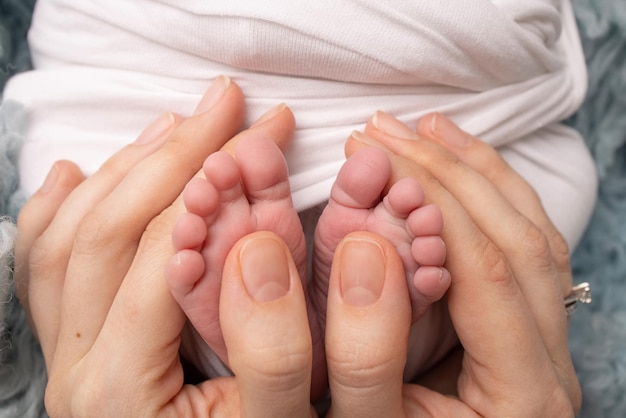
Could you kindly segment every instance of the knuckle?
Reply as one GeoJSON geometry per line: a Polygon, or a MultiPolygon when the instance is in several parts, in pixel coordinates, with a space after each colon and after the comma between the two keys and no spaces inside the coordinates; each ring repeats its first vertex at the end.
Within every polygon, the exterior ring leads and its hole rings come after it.
{"type": "Polygon", "coordinates": [[[108,408],[110,399],[114,399],[113,395],[102,383],[103,379],[101,373],[94,374],[87,369],[80,367],[71,371],[67,369],[52,374],[45,391],[45,406],[50,417],[77,417],[100,416],[113,416],[108,408]]]}
{"type": "MultiPolygon", "coordinates": [[[[79,385],[73,389],[69,408],[71,412],[71,416],[79,417],[88,416],[95,411],[100,411],[99,414],[106,410],[103,405],[99,405],[98,398],[98,394],[102,393],[102,390],[97,390],[90,378],[84,378],[79,385]]],[[[107,413],[102,415],[107,416],[107,413]]]]}
{"type": "Polygon", "coordinates": [[[381,350],[379,346],[373,342],[355,341],[354,336],[346,339],[334,335],[331,345],[335,348],[327,353],[327,360],[329,371],[335,381],[342,386],[363,390],[378,390],[389,382],[390,376],[394,376],[401,372],[404,366],[404,361],[394,350],[381,350]]]}
{"type": "Polygon", "coordinates": [[[519,240],[519,249],[530,263],[542,271],[552,274],[556,273],[561,279],[561,283],[562,291],[566,294],[571,290],[572,282],[569,247],[563,236],[554,228],[550,228],[545,232],[530,221],[526,221],[519,240]]]}
{"type": "Polygon", "coordinates": [[[183,142],[185,139],[180,136],[176,135],[159,150],[160,167],[168,167],[178,173],[179,178],[190,179],[201,168],[204,160],[201,156],[204,154],[196,152],[198,151],[183,142]]]}
{"type": "Polygon", "coordinates": [[[129,150],[133,149],[131,145],[129,145],[124,148],[124,150],[117,153],[103,163],[98,171],[105,174],[107,178],[116,180],[116,182],[120,180],[125,177],[129,170],[132,166],[131,159],[128,158],[129,150]]]}
{"type": "Polygon", "coordinates": [[[454,173],[461,169],[465,170],[465,164],[456,156],[450,153],[446,152],[441,152],[439,156],[440,161],[438,162],[444,166],[443,173],[454,173]]]}
{"type": "Polygon", "coordinates": [[[558,270],[562,272],[570,272],[570,249],[568,244],[563,235],[554,229],[548,238],[554,262],[558,270]]]}
{"type": "Polygon", "coordinates": [[[145,229],[144,236],[148,239],[155,239],[159,237],[166,231],[170,231],[173,225],[179,214],[174,212],[174,206],[170,206],[165,208],[162,212],[150,220],[145,229]]]}
{"type": "Polygon", "coordinates": [[[65,396],[58,378],[50,376],[45,390],[44,399],[44,403],[46,411],[51,418],[68,416],[67,408],[64,402],[65,396]]]}
{"type": "Polygon", "coordinates": [[[126,231],[123,227],[123,223],[119,218],[106,215],[96,209],[85,215],[78,225],[74,238],[73,245],[73,252],[83,255],[91,255],[96,254],[111,243],[113,238],[121,231],[126,231]]]}
{"type": "Polygon", "coordinates": [[[577,405],[575,399],[570,398],[570,395],[564,387],[558,386],[553,392],[549,399],[549,405],[551,412],[549,416],[569,417],[573,417],[576,415],[576,411],[580,409],[577,405]]]}
{"type": "Polygon", "coordinates": [[[28,270],[31,276],[36,277],[63,263],[67,258],[67,252],[63,246],[59,248],[58,243],[50,242],[49,236],[45,235],[34,241],[27,260],[22,261],[28,265],[28,270]]]}
{"type": "Polygon", "coordinates": [[[428,172],[439,175],[444,175],[448,173],[454,172],[460,167],[464,165],[458,157],[449,152],[439,145],[430,141],[416,141],[410,145],[412,145],[411,152],[408,156],[412,163],[416,163],[420,166],[424,167],[428,172]]]}
{"type": "Polygon", "coordinates": [[[525,218],[523,218],[521,222],[519,238],[517,241],[519,250],[527,257],[532,260],[538,261],[545,265],[552,265],[552,255],[549,241],[541,229],[533,223],[525,218]]]}
{"type": "Polygon", "coordinates": [[[481,258],[485,274],[485,279],[491,282],[504,284],[508,286],[513,285],[513,279],[510,268],[506,259],[506,258],[497,246],[489,240],[485,245],[481,253],[482,257],[481,258]]]}
{"type": "Polygon", "coordinates": [[[309,351],[305,349],[299,350],[289,350],[288,352],[282,353],[273,347],[266,347],[258,351],[259,357],[265,360],[256,366],[256,371],[262,376],[277,383],[282,382],[283,386],[286,382],[290,387],[295,380],[307,379],[308,375],[302,371],[309,369],[311,355],[309,351]]]}
{"type": "Polygon", "coordinates": [[[162,244],[164,237],[167,237],[166,241],[169,249],[171,241],[169,237],[175,222],[183,211],[183,210],[176,202],[172,205],[167,207],[159,214],[150,220],[146,227],[141,237],[140,246],[141,249],[150,248],[156,245],[159,246],[162,244]]]}
{"type": "Polygon", "coordinates": [[[491,147],[485,145],[485,148],[482,149],[483,155],[483,159],[482,164],[478,164],[479,171],[489,179],[498,181],[502,179],[510,177],[512,170],[508,164],[502,158],[496,150],[491,147]]]}

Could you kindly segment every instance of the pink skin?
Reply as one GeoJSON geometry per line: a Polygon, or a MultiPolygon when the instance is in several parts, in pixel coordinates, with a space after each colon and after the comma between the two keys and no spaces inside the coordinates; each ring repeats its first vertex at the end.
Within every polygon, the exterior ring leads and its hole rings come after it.
{"type": "Polygon", "coordinates": [[[436,205],[424,205],[424,192],[418,181],[412,178],[404,178],[393,184],[385,196],[380,198],[391,177],[391,165],[384,152],[376,148],[365,148],[352,155],[343,166],[332,189],[329,202],[319,220],[315,235],[312,295],[312,300],[323,320],[325,313],[327,288],[333,254],[340,241],[350,232],[364,230],[376,233],[393,242],[404,264],[412,300],[413,322],[421,318],[432,303],[442,298],[450,284],[450,274],[442,267],[446,256],[445,245],[440,236],[443,228],[443,216],[436,205]]]}
{"type": "MultiPolygon", "coordinates": [[[[299,218],[291,199],[286,161],[278,147],[266,137],[243,138],[235,150],[235,158],[224,152],[213,153],[205,162],[203,168],[206,179],[194,178],[186,187],[183,198],[187,211],[176,223],[172,236],[175,254],[167,265],[166,274],[171,291],[198,333],[221,359],[227,362],[227,355],[219,323],[219,299],[222,270],[228,252],[241,237],[256,231],[271,231],[279,235],[290,248],[304,284],[306,277],[306,244],[299,218]]],[[[415,179],[404,179],[396,183],[381,201],[381,195],[391,176],[390,162],[382,151],[372,148],[356,152],[344,165],[331,192],[331,199],[318,224],[315,235],[314,274],[311,309],[318,311],[309,315],[314,345],[313,386],[325,380],[315,373],[325,374],[325,364],[321,331],[317,319],[324,321],[328,281],[334,250],[343,237],[352,231],[365,230],[380,234],[394,243],[402,258],[409,279],[415,319],[422,316],[431,304],[442,297],[449,285],[449,274],[441,267],[445,259],[445,247],[439,235],[442,229],[442,215],[436,206],[424,204],[423,190],[415,179]]]]}
{"type": "Polygon", "coordinates": [[[225,152],[217,152],[208,157],[203,166],[204,178],[193,178],[183,192],[183,200],[188,212],[182,215],[173,228],[172,240],[176,254],[167,265],[166,274],[171,291],[200,335],[225,362],[227,357],[219,322],[219,299],[222,270],[228,252],[239,239],[253,232],[265,230],[274,232],[284,239],[291,251],[304,281],[306,268],[306,245],[300,221],[292,203],[288,179],[288,169],[281,151],[270,139],[262,137],[246,137],[235,147],[235,158],[225,152]]]}
{"type": "MultiPolygon", "coordinates": [[[[272,231],[284,239],[292,254],[304,284],[306,280],[306,243],[298,215],[293,205],[289,186],[287,164],[281,151],[272,140],[260,136],[245,136],[235,147],[235,158],[225,152],[217,152],[208,157],[202,167],[206,179],[196,178],[189,182],[183,193],[183,200],[187,209],[174,226],[172,241],[176,253],[169,261],[166,267],[166,275],[171,292],[206,345],[200,350],[212,350],[228,365],[228,357],[219,322],[219,301],[222,272],[227,254],[239,239],[255,231],[272,231]]],[[[313,344],[312,399],[317,399],[323,395],[327,387],[325,355],[319,324],[311,304],[307,304],[313,344]]],[[[197,339],[192,343],[204,344],[197,339]]]]}

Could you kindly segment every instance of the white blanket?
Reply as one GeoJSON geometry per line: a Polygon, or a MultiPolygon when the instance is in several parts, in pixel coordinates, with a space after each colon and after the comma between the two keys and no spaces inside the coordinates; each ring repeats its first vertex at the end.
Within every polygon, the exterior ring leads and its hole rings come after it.
{"type": "Polygon", "coordinates": [[[572,245],[578,240],[590,214],[595,194],[595,171],[581,139],[574,131],[555,124],[574,112],[586,94],[586,72],[571,7],[567,0],[439,0],[433,1],[381,0],[224,0],[208,1],[186,0],[38,0],[30,35],[35,70],[12,78],[3,96],[26,103],[31,120],[20,168],[22,187],[31,194],[41,183],[53,161],[64,158],[78,162],[90,174],[110,154],[132,140],[158,113],[169,110],[189,115],[212,78],[222,73],[231,76],[243,89],[248,101],[248,123],[279,102],[286,102],[296,114],[298,132],[288,156],[294,200],[300,211],[324,201],[336,174],[344,160],[343,143],[352,130],[359,129],[376,110],[384,110],[412,125],[424,113],[436,110],[446,113],[466,130],[493,144],[538,190],[550,214],[572,245]]]}

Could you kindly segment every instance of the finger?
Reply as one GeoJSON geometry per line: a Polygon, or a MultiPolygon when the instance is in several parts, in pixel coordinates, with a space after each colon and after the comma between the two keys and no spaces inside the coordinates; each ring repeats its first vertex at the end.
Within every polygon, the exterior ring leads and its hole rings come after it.
{"type": "MultiPolygon", "coordinates": [[[[444,217],[443,237],[448,249],[448,260],[447,265],[452,277],[452,284],[448,293],[448,304],[455,329],[463,346],[475,365],[468,377],[470,381],[460,382],[464,388],[478,387],[485,389],[485,393],[469,394],[473,400],[505,399],[504,393],[495,393],[493,388],[508,388],[504,390],[526,390],[531,387],[534,392],[528,396],[544,397],[543,388],[561,387],[530,310],[505,257],[497,246],[483,233],[456,198],[442,186],[435,177],[410,159],[395,154],[383,146],[387,150],[397,176],[412,176],[420,180],[427,196],[440,207],[444,217]],[[533,364],[537,367],[529,368],[527,364],[533,364]]],[[[362,146],[380,146],[379,142],[367,137],[353,135],[346,146],[349,153],[362,146]]],[[[435,157],[427,146],[418,151],[430,154],[426,158],[435,157]]],[[[427,145],[427,140],[415,142],[427,145]]]]}
{"type": "Polygon", "coordinates": [[[124,164],[122,169],[115,170],[124,174],[117,179],[106,182],[112,165],[110,159],[97,174],[97,180],[105,183],[100,187],[101,201],[91,203],[92,207],[79,222],[73,242],[64,293],[63,322],[61,329],[61,337],[74,343],[64,345],[69,356],[76,360],[82,357],[94,342],[114,298],[135,254],[140,237],[151,220],[174,201],[186,183],[200,169],[204,156],[219,149],[239,128],[243,112],[243,98],[239,89],[224,77],[214,82],[197,108],[205,110],[207,101],[213,105],[209,109],[195,114],[172,129],[168,129],[166,141],[161,147],[133,164],[124,164]]]}
{"type": "MultiPolygon", "coordinates": [[[[26,215],[43,216],[36,221],[40,228],[45,226],[45,230],[33,244],[32,240],[33,232],[29,232],[20,251],[24,251],[24,263],[29,266],[29,276],[28,297],[32,306],[45,306],[44,312],[36,318],[32,318],[38,327],[50,336],[47,340],[53,341],[57,340],[64,280],[76,229],[80,220],[89,207],[110,189],[122,172],[156,149],[153,144],[142,145],[134,143],[112,157],[113,162],[108,166],[112,169],[109,177],[103,176],[95,176],[76,186],[69,195],[63,191],[64,200],[55,209],[54,215],[50,221],[51,211],[37,212],[26,207],[26,215]],[[54,304],[45,303],[49,300],[55,300],[54,304]]],[[[142,133],[141,137],[144,142],[151,137],[158,143],[165,133],[158,128],[163,128],[164,119],[171,122],[171,115],[162,115],[142,133]]],[[[76,166],[72,171],[71,178],[84,178],[76,166]]],[[[79,180],[72,180],[72,188],[79,180]]],[[[47,339],[40,333],[39,338],[47,339]]]]}
{"type": "MultiPolygon", "coordinates": [[[[58,265],[58,259],[67,264],[79,223],[87,213],[116,187],[131,169],[148,155],[159,149],[168,139],[174,128],[182,122],[182,118],[170,113],[166,113],[158,117],[147,129],[143,131],[135,142],[128,145],[108,159],[99,170],[80,186],[64,203],[48,229],[41,239],[43,248],[56,248],[54,255],[44,265],[58,265]]],[[[227,78],[220,77],[206,93],[197,108],[196,113],[208,108],[219,98],[223,96],[223,90],[231,85],[227,78]]],[[[233,89],[233,99],[236,105],[237,101],[241,102],[241,92],[237,89],[233,89]]],[[[48,279],[53,282],[59,279],[48,279]]]]}
{"type": "MultiPolygon", "coordinates": [[[[536,235],[539,230],[544,237],[535,238],[535,244],[528,248],[521,248],[532,254],[536,253],[539,257],[548,254],[558,276],[557,282],[561,287],[561,292],[556,292],[558,296],[552,302],[553,311],[548,311],[546,306],[541,306],[551,301],[539,299],[536,293],[543,291],[536,287],[533,280],[523,281],[520,286],[530,300],[537,299],[535,314],[550,352],[567,352],[567,332],[559,332],[558,327],[566,327],[564,323],[559,321],[563,295],[568,295],[572,288],[572,278],[568,244],[549,218],[536,192],[529,183],[514,170],[509,165],[495,149],[473,136],[462,130],[442,114],[435,113],[422,118],[418,124],[417,133],[443,146],[469,167],[490,181],[509,203],[539,228],[531,228],[536,235]],[[554,327],[540,325],[547,322],[556,326],[554,327]]],[[[564,382],[572,382],[569,390],[572,398],[580,398],[578,382],[569,355],[555,357],[557,367],[565,377],[564,382]]]]}
{"type": "MultiPolygon", "coordinates": [[[[552,261],[550,250],[540,230],[531,222],[517,212],[484,177],[437,149],[432,147],[429,141],[400,140],[378,130],[379,137],[393,151],[410,156],[410,159],[426,167],[460,202],[469,211],[471,216],[495,244],[496,250],[504,250],[504,260],[511,260],[512,276],[519,278],[517,282],[534,318],[537,322],[542,341],[540,343],[547,345],[548,352],[554,357],[555,366],[569,390],[571,399],[577,398],[578,390],[573,368],[567,347],[567,336],[565,319],[563,314],[562,295],[552,261]],[[476,199],[476,194],[470,191],[480,191],[480,199],[476,199]],[[482,208],[488,202],[489,212],[482,208]]],[[[447,220],[447,231],[450,232],[450,220],[447,220]]],[[[375,128],[369,131],[377,134],[375,128]]]]}
{"type": "MultiPolygon", "coordinates": [[[[125,361],[109,366],[110,376],[115,376],[116,371],[125,375],[130,373],[147,384],[160,385],[159,377],[172,372],[172,367],[179,368],[178,353],[181,332],[185,318],[172,296],[164,278],[164,264],[172,256],[171,231],[176,219],[185,208],[179,198],[175,203],[150,221],[139,243],[134,260],[115,296],[102,329],[90,350],[90,358],[105,356],[109,341],[127,341],[123,348],[117,348],[120,355],[115,358],[133,359],[134,370],[122,370],[129,364],[125,361]],[[157,321],[153,319],[167,317],[168,321],[157,321]],[[154,377],[153,381],[145,377],[154,377]],[[146,347],[151,347],[146,353],[146,347]]],[[[291,129],[274,128],[268,120],[255,127],[262,133],[282,132],[281,136],[293,131],[293,117],[290,111],[286,109],[277,113],[275,123],[280,124],[284,122],[291,129]]],[[[90,311],[102,296],[97,297],[95,301],[88,301],[88,297],[99,292],[102,285],[94,281],[92,289],[82,288],[82,294],[77,294],[71,299],[79,302],[87,300],[82,306],[73,307],[82,312],[90,311]]],[[[77,347],[74,340],[74,348],[68,352],[66,362],[76,361],[89,345],[84,343],[77,347]]],[[[149,390],[171,393],[151,386],[145,393],[154,393],[149,390]]],[[[276,138],[277,142],[288,142],[288,138],[276,138]]],[[[104,264],[98,271],[109,272],[104,264]]],[[[161,402],[169,402],[170,398],[163,396],[161,402]]],[[[67,338],[73,338],[71,332],[67,332],[67,338]]],[[[260,133],[248,131],[243,135],[260,133]]],[[[111,281],[110,277],[104,277],[105,282],[111,281]]],[[[169,182],[161,187],[169,187],[169,182]]],[[[67,330],[73,329],[68,325],[67,330]]]]}
{"type": "Polygon", "coordinates": [[[82,184],[66,199],[47,230],[43,240],[51,239],[56,243],[56,247],[64,250],[59,252],[69,253],[74,240],[74,236],[81,219],[119,183],[126,174],[140,161],[163,145],[174,126],[182,121],[171,113],[160,115],[140,136],[137,141],[126,146],[108,159],[98,171],[91,176],[82,184]]]}
{"type": "Polygon", "coordinates": [[[402,402],[402,378],[407,352],[408,337],[411,320],[410,301],[402,262],[391,244],[382,238],[369,233],[359,232],[348,235],[336,249],[329,285],[326,331],[326,347],[332,403],[329,416],[334,418],[362,416],[404,416],[402,402]]]}
{"type": "MultiPolygon", "coordinates": [[[[117,379],[121,376],[135,383],[137,396],[150,395],[152,399],[138,399],[137,404],[152,405],[158,410],[167,406],[181,389],[184,377],[179,358],[181,332],[186,321],[184,314],[173,298],[164,277],[164,262],[172,255],[171,242],[168,235],[178,213],[168,208],[147,226],[137,249],[135,258],[123,280],[114,279],[117,292],[112,299],[104,320],[96,318],[90,323],[63,323],[62,336],[66,341],[67,351],[57,353],[58,364],[73,364],[84,359],[107,359],[106,375],[100,379],[117,379]],[[86,337],[94,339],[89,345],[69,332],[76,324],[85,326],[86,337]],[[115,350],[116,355],[111,359],[110,350],[115,350]]],[[[106,285],[102,283],[91,283],[93,293],[106,285]]],[[[94,312],[98,309],[82,305],[78,307],[94,312]]],[[[83,366],[84,370],[99,369],[94,366],[83,366]]],[[[91,294],[85,293],[84,297],[93,300],[91,294]]],[[[147,411],[145,415],[152,416],[147,411]]],[[[100,311],[104,310],[101,304],[100,311]]]]}
{"type": "MultiPolygon", "coordinates": [[[[85,178],[78,167],[74,163],[67,161],[59,161],[54,164],[41,188],[35,192],[22,208],[18,217],[19,234],[17,240],[15,250],[15,268],[14,277],[16,293],[30,321],[31,315],[29,303],[29,263],[37,264],[37,260],[31,258],[31,250],[35,242],[49,225],[62,203],[67,197],[85,178]]],[[[46,303],[35,305],[35,309],[44,306],[48,307],[61,304],[60,298],[56,299],[54,295],[60,295],[62,289],[57,289],[46,296],[46,303]]],[[[44,350],[50,345],[43,342],[44,350]]],[[[31,328],[36,331],[34,325],[31,320],[31,328]]]]}
{"type": "Polygon", "coordinates": [[[314,415],[310,403],[312,356],[312,342],[309,328],[305,298],[297,268],[285,243],[275,234],[267,232],[258,232],[244,238],[233,247],[227,260],[224,270],[220,302],[220,321],[228,352],[229,364],[235,375],[240,393],[242,416],[257,417],[302,417],[314,415]]]}
{"type": "Polygon", "coordinates": [[[536,192],[527,181],[508,165],[497,150],[462,130],[442,114],[436,113],[425,116],[420,121],[416,130],[419,135],[437,142],[451,152],[468,166],[489,180],[508,201],[521,213],[541,229],[547,238],[555,264],[561,276],[561,284],[566,295],[572,288],[569,251],[566,241],[550,220],[536,192]]]}
{"type": "MultiPolygon", "coordinates": [[[[127,146],[106,161],[103,165],[80,189],[65,205],[72,207],[72,213],[78,220],[73,223],[77,225],[88,212],[98,219],[94,206],[103,207],[101,203],[124,183],[132,183],[128,178],[133,178],[135,182],[133,192],[125,195],[127,206],[133,209],[128,212],[137,213],[135,207],[130,205],[137,197],[144,194],[144,187],[158,188],[161,181],[168,178],[183,184],[198,170],[203,160],[203,155],[214,151],[221,146],[239,129],[243,116],[243,99],[240,89],[226,77],[218,77],[206,92],[199,104],[194,115],[185,121],[170,113],[161,116],[142,134],[136,142],[127,146]],[[153,178],[149,179],[142,177],[146,166],[153,170],[153,178]],[[156,165],[161,171],[155,169],[156,165]]],[[[173,200],[177,194],[176,189],[172,189],[167,193],[158,194],[160,199],[155,199],[153,213],[158,213],[173,200]]],[[[144,228],[147,220],[136,224],[129,220],[130,224],[125,228],[118,231],[118,236],[129,237],[136,242],[138,238],[137,231],[144,228]]],[[[58,223],[62,226],[71,223],[61,219],[58,223]]],[[[81,245],[80,230],[76,244],[81,245]]],[[[94,223],[86,222],[88,226],[94,223]]],[[[100,209],[106,211],[108,207],[100,209]]]]}
{"type": "MultiPolygon", "coordinates": [[[[132,256],[136,254],[137,243],[148,222],[177,197],[196,170],[183,171],[179,166],[201,166],[204,159],[196,160],[213,152],[226,140],[223,135],[232,134],[233,128],[227,124],[229,119],[225,115],[230,109],[221,108],[220,115],[206,114],[207,118],[216,118],[218,122],[195,129],[195,135],[219,141],[213,148],[179,154],[173,149],[176,159],[161,150],[137,165],[111,194],[97,206],[83,223],[94,222],[95,230],[86,230],[92,235],[78,236],[73,253],[70,273],[75,272],[78,278],[83,271],[92,271],[90,279],[82,278],[68,285],[67,293],[83,297],[69,297],[74,302],[68,302],[68,312],[77,311],[84,312],[83,318],[69,315],[66,338],[73,338],[80,332],[81,350],[75,344],[71,351],[75,357],[89,348],[97,334],[98,322],[93,318],[99,318],[103,321],[119,286],[119,282],[126,272],[132,256]],[[108,214],[119,212],[122,205],[130,206],[131,211],[123,211],[113,221],[108,214]],[[100,285],[106,281],[111,292],[104,295],[100,285]],[[127,232],[134,227],[136,233],[125,235],[118,230],[123,229],[127,232]],[[82,240],[91,246],[87,251],[80,247],[82,240]],[[176,165],[170,169],[166,168],[169,161],[176,165]],[[81,330],[87,328],[94,330],[88,334],[81,330]],[[169,195],[169,200],[162,200],[163,195],[169,195]],[[138,188],[143,191],[139,194],[135,193],[138,188]],[[125,257],[130,259],[124,264],[125,257]],[[172,171],[178,175],[172,176],[172,171]]],[[[266,136],[285,147],[289,141],[295,125],[292,112],[283,106],[271,118],[237,135],[234,142],[245,136],[266,136]]],[[[160,235],[157,239],[164,239],[171,250],[171,232],[174,224],[173,220],[159,226],[160,235]]],[[[185,209],[178,200],[168,211],[168,219],[179,216],[185,209]]],[[[150,262],[165,269],[165,259],[151,257],[150,262]]],[[[181,124],[181,129],[185,128],[190,119],[181,124]]],[[[176,130],[171,136],[178,135],[176,130]]],[[[160,217],[160,223],[166,218],[160,217]]]]}
{"type": "MultiPolygon", "coordinates": [[[[464,163],[444,148],[430,140],[409,140],[394,138],[389,135],[379,134],[380,138],[391,150],[412,160],[424,167],[458,200],[481,230],[504,254],[539,327],[541,334],[551,353],[562,353],[567,345],[567,334],[559,272],[555,267],[550,246],[542,230],[534,223],[518,211],[491,181],[464,163]]],[[[534,198],[540,207],[535,193],[527,197],[534,198]]],[[[507,165],[498,157],[498,163],[507,165]]],[[[570,361],[559,356],[564,361],[570,361]]]]}
{"type": "MultiPolygon", "coordinates": [[[[260,117],[250,126],[249,130],[257,131],[270,138],[278,145],[280,149],[284,152],[287,148],[295,131],[295,120],[292,112],[283,102],[268,111],[260,117]]],[[[234,151],[237,144],[241,139],[242,135],[237,135],[223,146],[221,150],[228,152],[234,156],[234,151]]]]}

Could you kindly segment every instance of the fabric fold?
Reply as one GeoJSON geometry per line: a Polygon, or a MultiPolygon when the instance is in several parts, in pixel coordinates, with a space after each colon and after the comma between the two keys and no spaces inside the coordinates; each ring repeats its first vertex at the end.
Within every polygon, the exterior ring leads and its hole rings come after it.
{"type": "MultiPolygon", "coordinates": [[[[101,0],[86,2],[63,0],[39,0],[30,34],[35,71],[13,77],[4,94],[26,104],[31,122],[20,166],[23,187],[29,194],[38,187],[52,163],[61,157],[77,161],[89,175],[113,152],[132,140],[157,114],[169,110],[188,115],[213,77],[227,73],[241,86],[247,99],[247,124],[279,102],[286,102],[293,109],[297,122],[297,134],[288,155],[294,201],[300,211],[327,200],[331,184],[344,160],[343,145],[351,130],[360,129],[376,110],[387,111],[412,126],[426,112],[443,111],[464,129],[497,147],[508,146],[570,116],[584,100],[587,74],[569,1],[532,0],[527,2],[479,0],[450,0],[423,2],[357,0],[341,2],[268,0],[260,3],[241,0],[201,2],[189,0],[101,0]]],[[[572,131],[559,131],[571,138],[572,146],[563,151],[568,158],[589,160],[579,137],[572,131]]],[[[581,219],[591,210],[585,207],[581,219]]]]}

